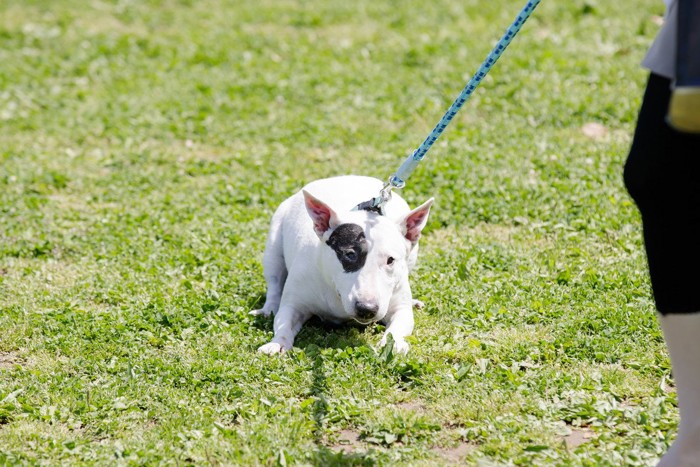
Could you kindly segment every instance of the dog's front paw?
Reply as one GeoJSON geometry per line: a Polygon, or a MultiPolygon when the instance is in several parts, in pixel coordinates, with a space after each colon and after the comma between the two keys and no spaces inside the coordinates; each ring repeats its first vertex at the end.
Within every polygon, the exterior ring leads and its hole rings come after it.
{"type": "Polygon", "coordinates": [[[259,347],[258,352],[270,355],[273,355],[283,353],[286,349],[280,344],[275,342],[271,342],[266,344],[259,347]]]}
{"type": "Polygon", "coordinates": [[[268,309],[263,308],[261,309],[253,310],[249,312],[250,315],[255,316],[269,317],[273,315],[274,313],[273,311],[268,309]]]}
{"type": "MultiPolygon", "coordinates": [[[[410,347],[406,340],[400,337],[392,336],[393,340],[393,351],[397,354],[402,354],[404,355],[408,353],[410,347]]],[[[387,343],[387,335],[385,335],[380,342],[380,347],[384,347],[387,343]]]]}
{"type": "Polygon", "coordinates": [[[408,353],[410,347],[408,343],[403,339],[400,338],[394,341],[394,352],[399,354],[403,354],[404,355],[408,353]]]}

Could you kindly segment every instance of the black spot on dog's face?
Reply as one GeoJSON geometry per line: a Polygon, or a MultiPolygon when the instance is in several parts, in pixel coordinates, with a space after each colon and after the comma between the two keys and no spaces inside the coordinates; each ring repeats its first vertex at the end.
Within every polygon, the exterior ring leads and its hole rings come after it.
{"type": "Polygon", "coordinates": [[[334,250],[345,272],[353,272],[357,271],[365,265],[368,248],[363,228],[356,224],[347,223],[339,225],[330,236],[326,243],[334,250]]]}

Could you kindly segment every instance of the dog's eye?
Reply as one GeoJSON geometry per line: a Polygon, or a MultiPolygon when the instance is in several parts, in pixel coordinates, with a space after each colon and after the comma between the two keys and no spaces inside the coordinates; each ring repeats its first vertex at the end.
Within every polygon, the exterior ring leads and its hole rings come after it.
{"type": "Polygon", "coordinates": [[[388,257],[387,260],[387,265],[392,265],[394,263],[395,259],[392,257],[388,257]]]}
{"type": "Polygon", "coordinates": [[[357,254],[355,251],[351,250],[344,253],[344,255],[346,260],[353,262],[357,260],[357,254]]]}

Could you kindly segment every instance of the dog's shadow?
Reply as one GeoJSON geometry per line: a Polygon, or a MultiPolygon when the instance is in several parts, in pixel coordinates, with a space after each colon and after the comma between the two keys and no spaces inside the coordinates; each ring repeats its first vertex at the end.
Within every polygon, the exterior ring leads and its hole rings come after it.
{"type": "MultiPolygon", "coordinates": [[[[374,465],[368,455],[370,451],[359,449],[348,452],[329,443],[327,436],[327,420],[330,408],[328,404],[329,396],[329,387],[326,363],[328,356],[324,354],[323,349],[339,349],[354,348],[370,345],[365,336],[381,333],[384,328],[379,324],[362,325],[352,322],[341,324],[332,324],[317,317],[313,317],[304,324],[296,337],[294,346],[304,351],[311,363],[310,369],[312,376],[310,391],[315,400],[311,408],[315,427],[313,431],[316,448],[312,454],[318,465],[374,465]]],[[[254,322],[254,326],[261,331],[273,332],[273,317],[263,317],[257,316],[254,322]]],[[[264,303],[264,299],[260,299],[252,306],[261,307],[264,303]]]]}
{"type": "Polygon", "coordinates": [[[352,322],[341,324],[333,324],[316,317],[314,317],[307,322],[301,330],[297,337],[297,346],[305,349],[311,346],[316,346],[320,348],[333,348],[342,349],[370,345],[365,336],[366,333],[374,334],[379,329],[384,327],[378,324],[362,325],[358,323],[352,322]]]}
{"type": "MultiPolygon", "coordinates": [[[[378,333],[384,327],[379,324],[362,325],[358,323],[350,322],[342,324],[334,324],[316,317],[312,317],[302,327],[294,342],[294,347],[304,350],[332,348],[343,349],[370,345],[363,334],[368,332],[372,334],[378,333]]],[[[273,318],[257,316],[254,321],[255,328],[267,332],[273,332],[273,318]]]]}
{"type": "MultiPolygon", "coordinates": [[[[369,345],[363,334],[369,333],[373,335],[384,329],[382,325],[376,324],[363,325],[352,321],[341,324],[334,324],[314,316],[304,324],[295,339],[294,346],[304,350],[319,348],[336,348],[343,349],[369,345]]],[[[253,323],[254,328],[267,332],[273,332],[273,317],[256,316],[253,323]]],[[[265,295],[261,294],[255,300],[248,303],[248,309],[252,310],[262,308],[265,302],[265,295]]]]}

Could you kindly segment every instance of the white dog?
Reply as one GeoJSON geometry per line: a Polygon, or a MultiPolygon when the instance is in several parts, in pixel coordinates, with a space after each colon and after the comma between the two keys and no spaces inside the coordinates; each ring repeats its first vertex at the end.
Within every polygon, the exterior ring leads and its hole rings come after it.
{"type": "Polygon", "coordinates": [[[408,276],[417,259],[419,237],[427,221],[433,198],[412,211],[400,196],[394,194],[384,207],[385,215],[362,210],[352,211],[355,206],[378,195],[384,184],[378,179],[358,176],[341,176],[311,182],[280,205],[273,216],[263,258],[264,275],[267,283],[266,301],[262,309],[251,311],[253,315],[274,316],[274,336],[272,341],[260,347],[259,351],[268,354],[276,354],[292,348],[295,337],[303,324],[313,315],[335,323],[354,320],[362,324],[380,321],[386,324],[386,331],[380,344],[385,346],[388,334],[392,335],[396,352],[406,353],[409,346],[405,339],[413,330],[413,302],[408,276]]]}

